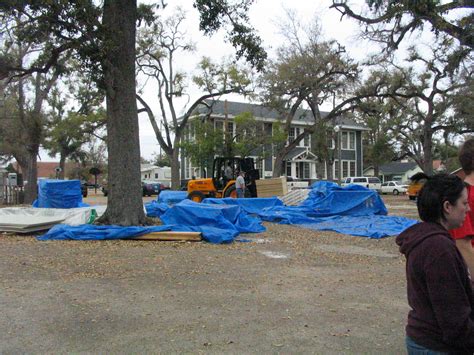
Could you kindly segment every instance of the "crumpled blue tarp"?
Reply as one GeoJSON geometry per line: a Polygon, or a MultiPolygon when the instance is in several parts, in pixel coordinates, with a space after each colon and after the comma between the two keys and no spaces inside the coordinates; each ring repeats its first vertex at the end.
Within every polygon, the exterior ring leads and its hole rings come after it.
{"type": "Polygon", "coordinates": [[[90,206],[82,202],[82,193],[80,180],[58,180],[42,179],[38,181],[38,198],[33,203],[32,207],[45,208],[73,208],[90,206]]]}
{"type": "Polygon", "coordinates": [[[378,193],[358,185],[353,185],[343,188],[332,182],[321,181],[313,184],[307,199],[298,206],[278,206],[265,209],[258,213],[262,220],[295,225],[316,230],[330,230],[346,234],[374,238],[380,238],[386,236],[396,235],[417,222],[408,218],[392,216],[386,216],[387,210],[378,193]]]}
{"type": "Polygon", "coordinates": [[[131,227],[86,225],[76,226],[59,225],[54,227],[44,235],[37,239],[42,240],[48,240],[52,239],[59,240],[69,239],[82,240],[124,239],[152,232],[165,230],[178,231],[188,231],[201,232],[204,240],[213,243],[231,243],[239,233],[263,232],[267,229],[261,225],[260,219],[247,215],[239,206],[202,204],[187,200],[183,201],[171,207],[165,204],[155,203],[147,204],[147,211],[158,212],[164,225],[151,227],[131,227]]]}
{"type": "Polygon", "coordinates": [[[180,191],[166,190],[162,190],[158,196],[157,201],[162,203],[173,204],[177,203],[185,199],[187,199],[188,194],[187,191],[180,191]]]}
{"type": "Polygon", "coordinates": [[[164,224],[173,225],[178,225],[190,231],[201,231],[205,240],[214,243],[224,243],[231,242],[240,233],[254,233],[263,232],[267,229],[261,225],[261,221],[257,218],[250,216],[246,213],[237,205],[216,205],[197,203],[190,200],[184,200],[169,209],[160,217],[164,224]]]}
{"type": "Polygon", "coordinates": [[[169,209],[170,207],[171,206],[166,203],[162,203],[155,200],[152,201],[144,205],[145,207],[146,213],[148,217],[159,217],[169,209]]]}
{"type": "Polygon", "coordinates": [[[362,216],[379,214],[382,215],[387,215],[387,210],[382,200],[377,192],[358,185],[353,185],[343,188],[332,182],[321,181],[312,185],[311,190],[307,198],[298,206],[277,206],[265,209],[258,213],[259,216],[268,221],[273,221],[288,220],[288,223],[297,224],[299,218],[325,217],[336,215],[341,215],[362,216]]]}
{"type": "Polygon", "coordinates": [[[237,205],[241,207],[244,211],[250,214],[257,214],[265,208],[279,206],[283,206],[283,202],[279,199],[275,197],[269,198],[213,198],[205,198],[202,202],[206,204],[216,204],[237,205]]]}

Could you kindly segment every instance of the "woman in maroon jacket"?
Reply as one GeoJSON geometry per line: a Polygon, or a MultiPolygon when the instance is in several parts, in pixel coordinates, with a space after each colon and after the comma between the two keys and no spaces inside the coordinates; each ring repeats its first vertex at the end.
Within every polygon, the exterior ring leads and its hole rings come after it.
{"type": "Polygon", "coordinates": [[[419,195],[417,205],[420,217],[423,222],[409,228],[397,237],[396,241],[406,258],[407,294],[410,307],[406,329],[406,339],[408,354],[472,354],[474,350],[474,301],[470,277],[465,263],[448,231],[461,225],[469,208],[466,188],[463,182],[457,176],[438,175],[428,179],[419,195]]]}

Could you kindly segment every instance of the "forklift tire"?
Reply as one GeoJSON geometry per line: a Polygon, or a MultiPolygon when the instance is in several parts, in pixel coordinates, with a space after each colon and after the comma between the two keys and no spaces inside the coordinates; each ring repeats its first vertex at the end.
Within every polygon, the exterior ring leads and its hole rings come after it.
{"type": "Polygon", "coordinates": [[[195,202],[196,202],[200,203],[206,196],[200,191],[192,191],[192,192],[188,194],[187,198],[195,202]]]}
{"type": "Polygon", "coordinates": [[[231,198],[237,198],[237,195],[235,185],[231,185],[225,192],[224,197],[226,198],[230,197],[231,198]]]}

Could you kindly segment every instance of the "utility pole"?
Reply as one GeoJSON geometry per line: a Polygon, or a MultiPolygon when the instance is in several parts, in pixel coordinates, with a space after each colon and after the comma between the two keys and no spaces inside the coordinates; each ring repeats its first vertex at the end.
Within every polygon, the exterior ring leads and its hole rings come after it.
{"type": "Polygon", "coordinates": [[[341,184],[342,182],[342,171],[341,152],[341,143],[342,131],[340,126],[338,125],[337,124],[334,128],[335,134],[336,132],[337,139],[336,139],[338,159],[337,168],[338,166],[338,183],[341,184]]]}

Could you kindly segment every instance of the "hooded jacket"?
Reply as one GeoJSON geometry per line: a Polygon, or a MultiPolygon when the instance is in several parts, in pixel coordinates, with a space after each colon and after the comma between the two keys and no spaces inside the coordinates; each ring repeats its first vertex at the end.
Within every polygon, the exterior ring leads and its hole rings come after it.
{"type": "Polygon", "coordinates": [[[456,353],[474,353],[474,303],[471,282],[467,268],[463,259],[449,233],[443,226],[433,223],[423,222],[410,227],[396,238],[396,242],[400,247],[400,251],[406,258],[407,295],[410,308],[406,330],[407,335],[420,345],[433,350],[456,353]]]}

